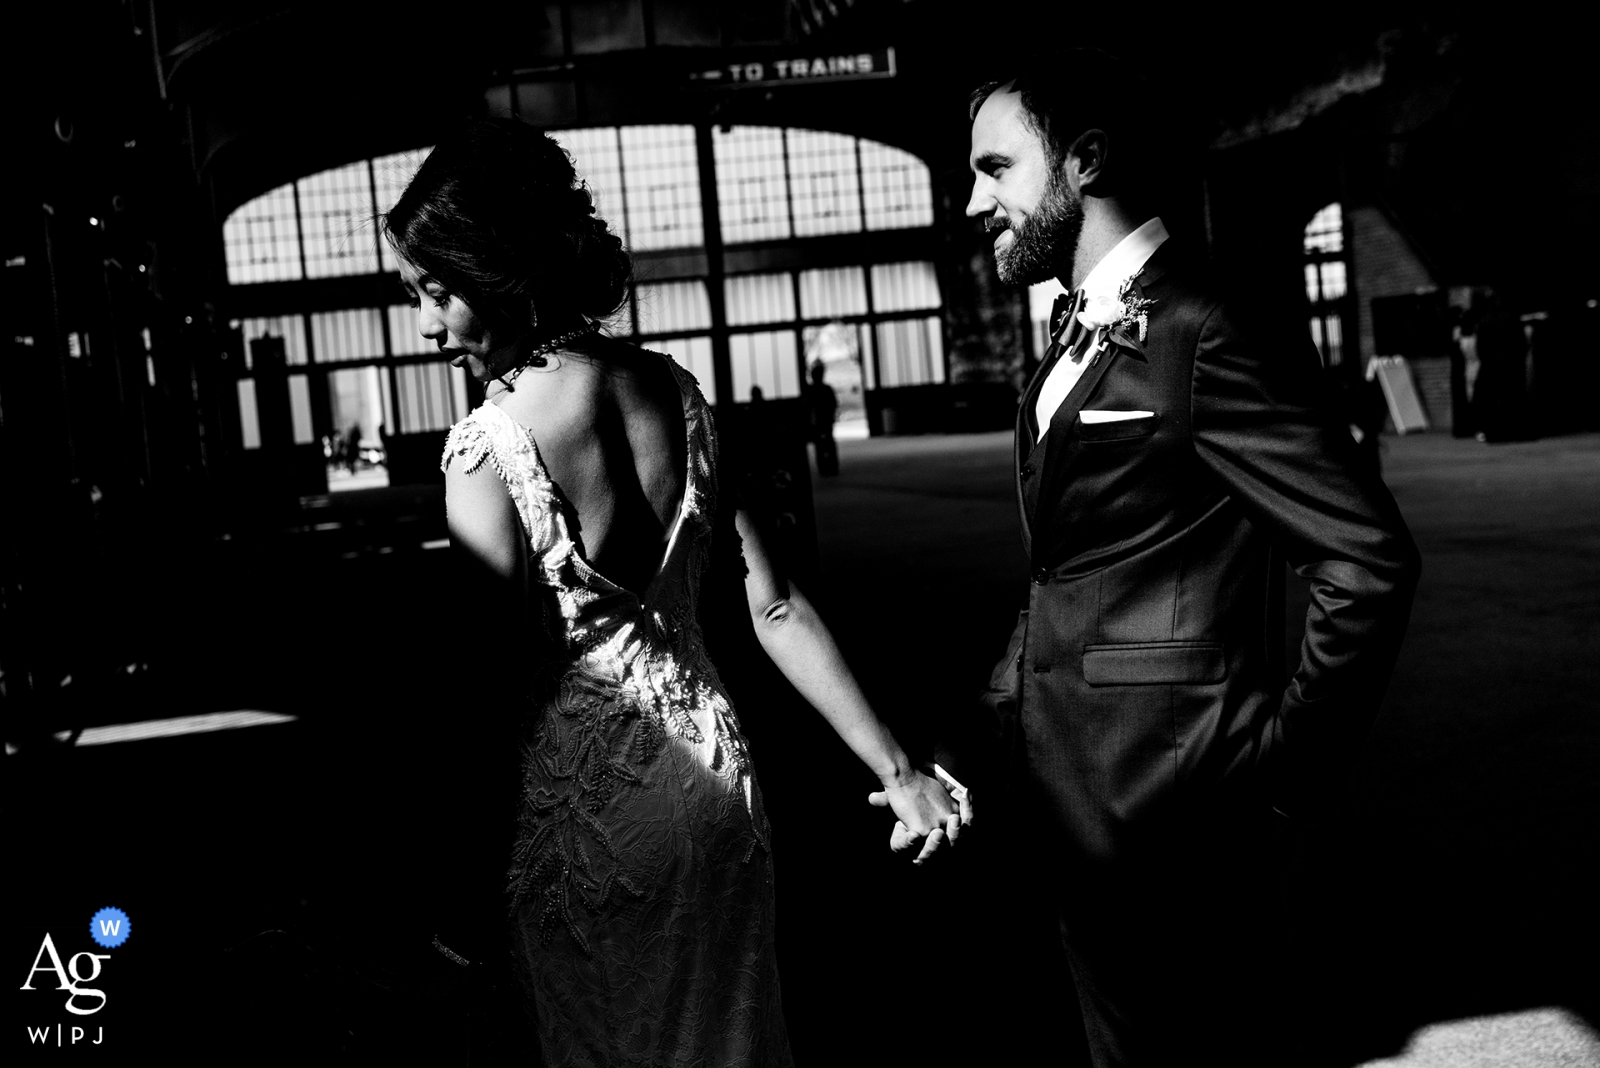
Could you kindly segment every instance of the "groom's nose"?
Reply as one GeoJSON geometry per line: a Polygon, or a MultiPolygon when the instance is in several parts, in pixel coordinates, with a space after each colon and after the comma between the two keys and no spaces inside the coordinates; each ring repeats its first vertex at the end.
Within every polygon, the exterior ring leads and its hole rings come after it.
{"type": "Polygon", "coordinates": [[[969,218],[992,214],[997,209],[998,204],[992,194],[986,187],[986,180],[985,176],[979,176],[975,181],[970,199],[964,213],[969,218]]]}

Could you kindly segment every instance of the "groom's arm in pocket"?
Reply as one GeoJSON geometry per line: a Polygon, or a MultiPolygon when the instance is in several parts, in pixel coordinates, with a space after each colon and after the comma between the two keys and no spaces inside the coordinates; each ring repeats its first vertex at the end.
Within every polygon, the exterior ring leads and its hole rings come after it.
{"type": "Polygon", "coordinates": [[[976,700],[947,711],[942,718],[935,746],[935,761],[946,771],[980,797],[1002,782],[1008,753],[1018,737],[1017,726],[1021,688],[1020,661],[1027,629],[1028,611],[1020,613],[1003,655],[994,668],[986,686],[976,700]]]}

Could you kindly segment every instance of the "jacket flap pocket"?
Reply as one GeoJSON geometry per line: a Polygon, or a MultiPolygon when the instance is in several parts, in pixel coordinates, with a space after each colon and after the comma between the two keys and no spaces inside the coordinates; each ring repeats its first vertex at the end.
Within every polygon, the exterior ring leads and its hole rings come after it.
{"type": "Polygon", "coordinates": [[[1091,686],[1189,683],[1200,684],[1221,682],[1226,676],[1226,663],[1222,643],[1172,641],[1150,643],[1090,645],[1084,647],[1082,662],[1085,681],[1091,686]]]}

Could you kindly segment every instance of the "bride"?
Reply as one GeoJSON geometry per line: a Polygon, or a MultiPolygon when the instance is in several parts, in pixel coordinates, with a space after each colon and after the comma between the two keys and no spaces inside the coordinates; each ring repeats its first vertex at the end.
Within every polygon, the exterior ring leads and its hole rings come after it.
{"type": "MultiPolygon", "coordinates": [[[[449,529],[463,568],[452,634],[480,652],[500,682],[463,709],[515,762],[516,800],[491,861],[501,874],[498,931],[470,949],[495,959],[506,942],[547,1063],[562,1065],[658,1064],[779,1065],[791,1063],[776,971],[770,833],[740,722],[707,649],[703,627],[717,602],[701,586],[722,565],[741,573],[749,614],[763,650],[883,783],[870,799],[899,817],[890,844],[923,860],[956,838],[972,810],[916,769],[868,703],[813,606],[774,568],[749,517],[719,498],[714,421],[694,378],[671,359],[601,335],[596,324],[623,300],[630,263],[558,144],[517,121],[480,120],[435,148],[383,223],[427,339],[486,386],[486,402],[452,429],[444,456],[449,529]]],[[[468,956],[436,939],[441,951],[461,964],[468,956]]]]}

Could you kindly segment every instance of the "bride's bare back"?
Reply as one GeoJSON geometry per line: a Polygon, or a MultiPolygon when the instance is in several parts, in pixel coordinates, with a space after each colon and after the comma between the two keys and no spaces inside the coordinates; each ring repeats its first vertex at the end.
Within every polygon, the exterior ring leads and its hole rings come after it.
{"type": "Polygon", "coordinates": [[[684,496],[687,449],[682,397],[672,372],[663,357],[613,339],[597,338],[582,345],[581,351],[560,354],[545,368],[527,368],[515,381],[515,389],[492,396],[492,402],[533,433],[549,475],[576,513],[575,536],[585,559],[608,580],[641,595],[659,568],[684,496]]]}

